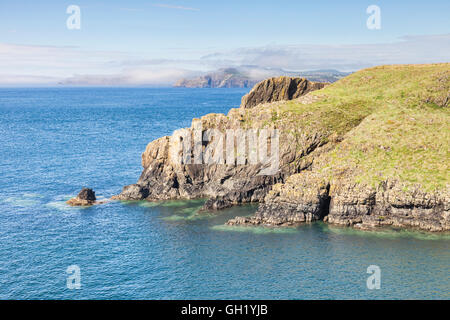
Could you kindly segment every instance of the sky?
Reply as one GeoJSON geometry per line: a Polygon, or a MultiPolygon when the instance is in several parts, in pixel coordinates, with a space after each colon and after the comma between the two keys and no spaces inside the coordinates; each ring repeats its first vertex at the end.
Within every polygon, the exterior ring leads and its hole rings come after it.
{"type": "Polygon", "coordinates": [[[72,0],[68,1],[56,0],[16,0],[12,1],[0,0],[0,86],[69,84],[88,85],[169,85],[181,77],[191,77],[208,71],[231,66],[250,65],[260,68],[277,68],[289,71],[300,71],[322,69],[335,69],[343,71],[352,71],[381,64],[450,62],[450,0],[431,0],[427,1],[379,0],[304,1],[298,0],[259,1],[143,0],[72,0]],[[80,10],[80,29],[69,29],[66,24],[73,12],[67,13],[68,6],[77,5],[80,10]],[[366,10],[373,5],[379,6],[379,29],[368,28],[367,21],[373,13],[366,10]]]}

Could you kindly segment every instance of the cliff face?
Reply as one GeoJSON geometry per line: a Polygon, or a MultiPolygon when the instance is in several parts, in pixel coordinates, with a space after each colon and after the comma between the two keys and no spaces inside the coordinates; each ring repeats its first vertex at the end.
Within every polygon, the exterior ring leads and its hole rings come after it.
{"type": "MultiPolygon", "coordinates": [[[[278,170],[272,175],[266,175],[260,174],[268,167],[267,163],[243,164],[181,164],[171,151],[172,146],[178,150],[179,145],[174,145],[175,134],[171,137],[163,137],[152,142],[148,145],[142,156],[142,165],[144,169],[137,183],[124,188],[121,194],[114,198],[121,200],[142,200],[210,198],[205,205],[205,209],[221,209],[236,204],[261,201],[274,183],[283,181],[285,177],[295,172],[296,166],[292,164],[304,154],[313,150],[321,143],[322,135],[317,133],[311,136],[305,136],[302,148],[296,148],[296,137],[291,135],[284,135],[280,136],[279,163],[278,170]]],[[[231,109],[228,115],[218,114],[210,114],[198,119],[194,119],[190,128],[184,129],[191,139],[192,153],[195,147],[194,140],[196,129],[203,134],[208,129],[215,129],[224,133],[223,141],[229,138],[227,130],[234,131],[265,127],[270,130],[275,126],[266,126],[273,116],[272,111],[259,110],[256,116],[245,111],[251,106],[247,105],[237,109],[231,109]],[[251,120],[253,125],[248,126],[251,120]]],[[[321,87],[304,79],[298,79],[297,83],[303,83],[306,89],[296,94],[297,96],[321,87]]],[[[267,96],[265,86],[261,86],[259,90],[252,93],[267,96]]],[[[204,151],[212,142],[203,142],[204,151]]],[[[279,94],[278,99],[284,99],[287,97],[279,94]]],[[[247,139],[246,147],[250,146],[247,139]]],[[[235,142],[238,143],[239,137],[237,137],[235,142]]],[[[291,83],[287,81],[278,83],[291,83]]]]}
{"type": "Polygon", "coordinates": [[[375,188],[368,186],[349,183],[334,184],[309,172],[290,176],[286,183],[275,185],[260,205],[256,214],[248,218],[237,217],[228,221],[228,225],[252,225],[291,226],[301,223],[322,220],[331,224],[343,226],[352,226],[359,229],[370,230],[379,227],[415,228],[427,231],[445,231],[450,230],[450,207],[448,190],[443,192],[425,192],[419,187],[406,191],[403,184],[398,181],[388,181],[375,188]]]}
{"type": "Polygon", "coordinates": [[[303,78],[281,77],[276,78],[271,78],[259,83],[246,95],[242,98],[241,107],[246,108],[251,108],[262,103],[267,103],[277,101],[289,100],[296,99],[312,91],[324,88],[327,84],[326,83],[312,82],[303,78]]]}
{"type": "Polygon", "coordinates": [[[230,220],[228,224],[284,226],[320,220],[333,224],[368,229],[384,226],[416,228],[429,231],[450,231],[450,198],[448,168],[448,147],[450,143],[450,115],[448,106],[450,87],[450,64],[376,67],[358,72],[320,90],[323,86],[300,79],[281,78],[267,80],[257,85],[242,101],[241,108],[231,110],[228,115],[212,114],[194,120],[188,131],[191,136],[200,125],[203,130],[214,128],[224,132],[228,129],[266,128],[279,130],[279,171],[270,175],[257,175],[265,169],[262,164],[180,164],[173,159],[169,137],[163,137],[149,144],[142,158],[144,170],[137,184],[125,187],[117,199],[143,200],[209,197],[204,209],[218,209],[245,202],[260,202],[257,213],[251,217],[240,217],[230,220]]]}
{"type": "Polygon", "coordinates": [[[328,222],[334,224],[348,226],[352,226],[362,229],[371,229],[382,226],[405,227],[411,227],[429,231],[444,231],[450,229],[450,207],[448,190],[439,192],[425,192],[418,186],[409,189],[400,181],[392,181],[388,180],[381,184],[377,188],[369,187],[362,187],[358,185],[338,185],[330,194],[331,201],[329,209],[328,222]]]}

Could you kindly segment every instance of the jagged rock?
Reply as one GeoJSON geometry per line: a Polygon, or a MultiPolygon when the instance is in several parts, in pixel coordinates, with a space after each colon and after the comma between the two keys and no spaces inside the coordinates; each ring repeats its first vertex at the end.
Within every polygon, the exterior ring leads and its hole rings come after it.
{"type": "Polygon", "coordinates": [[[266,196],[263,203],[260,204],[255,215],[242,219],[238,217],[229,221],[228,224],[233,225],[241,224],[248,225],[288,226],[302,224],[303,223],[322,220],[328,213],[330,199],[329,194],[329,184],[311,172],[306,172],[301,175],[294,175],[288,178],[286,183],[274,185],[272,189],[266,196]]]}
{"type": "Polygon", "coordinates": [[[221,210],[232,206],[234,204],[230,201],[228,201],[222,197],[215,197],[208,199],[205,203],[202,210],[212,211],[221,210]]]}
{"type": "MultiPolygon", "coordinates": [[[[175,158],[171,150],[179,148],[173,137],[162,137],[148,144],[146,149],[142,156],[142,165],[144,169],[137,183],[124,187],[121,193],[112,198],[119,200],[157,200],[180,199],[209,198],[204,207],[205,210],[218,210],[232,205],[250,202],[258,202],[262,200],[273,184],[279,182],[297,170],[295,162],[306,155],[312,152],[322,144],[326,137],[319,130],[308,134],[303,133],[297,136],[290,134],[280,136],[279,151],[279,171],[272,175],[260,175],[267,166],[261,163],[249,165],[223,164],[180,164],[175,158]],[[299,138],[302,144],[299,146],[299,138]]],[[[190,128],[184,129],[191,137],[193,142],[195,129],[201,128],[202,134],[207,129],[213,128],[219,130],[227,138],[227,129],[242,129],[242,118],[245,108],[236,109],[231,109],[227,116],[220,114],[211,114],[198,119],[194,119],[190,128]]],[[[276,83],[271,93],[267,91],[264,95],[266,101],[295,98],[301,95],[316,89],[322,88],[325,84],[311,82],[305,79],[283,77],[267,80],[271,83],[276,83]],[[286,95],[281,95],[281,91],[286,91],[286,95]],[[276,95],[273,99],[269,95],[276,95]]],[[[256,127],[262,127],[267,121],[271,121],[273,114],[269,112],[265,112],[263,108],[257,116],[252,115],[252,121],[256,127]]],[[[251,92],[258,92],[257,85],[251,92]]],[[[204,143],[203,148],[208,147],[209,142],[204,143]]],[[[192,150],[195,147],[192,141],[192,150]]]]}
{"type": "Polygon", "coordinates": [[[95,193],[92,189],[88,188],[82,188],[82,189],[77,196],[80,199],[90,201],[95,201],[96,199],[95,193]]]}
{"type": "MultiPolygon", "coordinates": [[[[171,152],[171,137],[163,137],[149,143],[142,157],[143,172],[136,184],[124,187],[122,192],[112,198],[119,200],[157,200],[180,199],[211,198],[205,205],[205,209],[217,210],[235,204],[250,202],[257,202],[263,199],[272,184],[283,181],[283,176],[296,170],[294,166],[289,165],[294,159],[302,153],[303,149],[292,148],[296,139],[292,136],[282,136],[280,146],[280,171],[273,175],[259,175],[266,166],[262,163],[250,165],[224,164],[182,164],[176,161],[171,152]],[[282,139],[291,141],[285,143],[282,139]]],[[[201,124],[203,131],[210,128],[215,128],[222,132],[226,133],[227,129],[241,129],[240,114],[238,110],[234,108],[227,116],[219,114],[213,114],[205,116],[200,119],[194,119],[190,128],[185,129],[189,134],[193,135],[194,130],[201,124]]],[[[311,151],[320,140],[318,135],[317,137],[309,140],[311,151]]],[[[263,122],[272,115],[268,114],[257,120],[263,122]]],[[[205,142],[204,147],[209,145],[205,142]]],[[[177,148],[176,144],[172,148],[177,148]]]]}
{"type": "Polygon", "coordinates": [[[310,92],[324,88],[327,84],[326,83],[312,82],[304,78],[282,77],[271,78],[258,83],[249,93],[242,98],[241,107],[246,108],[251,108],[262,103],[286,100],[290,100],[298,98],[310,92]]]}
{"type": "Polygon", "coordinates": [[[124,187],[120,195],[114,196],[111,198],[114,200],[140,200],[145,199],[148,195],[149,193],[148,189],[145,188],[137,184],[133,184],[124,187]]]}
{"type": "MultiPolygon", "coordinates": [[[[326,137],[318,132],[314,132],[297,136],[288,134],[280,136],[279,153],[279,171],[272,175],[259,175],[266,166],[260,163],[252,165],[220,164],[180,164],[172,157],[171,148],[171,137],[163,137],[149,143],[142,157],[143,171],[137,183],[123,188],[122,192],[112,198],[119,200],[157,200],[180,199],[210,198],[205,205],[204,209],[216,210],[237,204],[261,201],[273,184],[283,181],[285,176],[289,176],[298,169],[296,163],[301,166],[299,159],[319,148],[324,142],[326,137]]],[[[240,118],[242,112],[238,109],[232,109],[227,116],[220,114],[211,114],[198,119],[194,119],[190,128],[184,129],[193,136],[193,131],[201,125],[203,130],[214,128],[226,133],[227,129],[242,129],[240,118]]],[[[260,112],[259,118],[254,117],[252,122],[263,123],[271,119],[271,113],[260,112]]],[[[204,143],[205,149],[209,143],[204,143]]],[[[175,150],[178,146],[172,145],[175,150]]],[[[227,139],[227,133],[223,137],[227,139]]]]}
{"type": "Polygon", "coordinates": [[[67,201],[66,203],[72,206],[87,206],[92,205],[96,203],[96,198],[95,193],[92,189],[88,188],[82,188],[82,189],[77,196],[67,201]]]}
{"type": "MultiPolygon", "coordinates": [[[[180,199],[210,198],[205,205],[204,210],[217,210],[237,204],[252,202],[258,202],[262,200],[273,184],[283,181],[285,177],[295,172],[297,168],[293,163],[302,156],[312,152],[323,143],[323,136],[319,134],[312,134],[303,136],[302,147],[296,148],[296,137],[289,135],[280,136],[280,147],[279,172],[273,175],[258,175],[266,167],[262,164],[248,165],[210,164],[179,164],[172,158],[170,150],[170,137],[162,137],[149,144],[142,156],[143,171],[137,183],[124,187],[122,192],[112,198],[120,200],[145,200],[153,201],[157,200],[180,199]]],[[[227,117],[223,115],[208,115],[200,119],[203,128],[216,128],[225,133],[227,129],[240,128],[239,113],[232,110],[227,117]]],[[[186,129],[190,134],[197,125],[194,120],[191,128],[186,129]]],[[[259,121],[265,121],[269,115],[259,121]]]]}

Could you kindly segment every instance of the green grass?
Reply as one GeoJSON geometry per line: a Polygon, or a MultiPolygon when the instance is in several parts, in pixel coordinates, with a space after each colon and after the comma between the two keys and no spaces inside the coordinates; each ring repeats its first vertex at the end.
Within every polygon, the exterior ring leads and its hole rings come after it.
{"type": "Polygon", "coordinates": [[[343,141],[337,144],[335,149],[319,160],[321,171],[331,179],[350,179],[358,183],[363,183],[375,186],[386,179],[396,179],[408,185],[420,185],[427,190],[439,190],[449,186],[450,113],[449,109],[450,89],[450,63],[445,64],[380,66],[357,72],[321,90],[311,93],[321,99],[310,104],[303,104],[296,100],[271,105],[267,122],[271,122],[275,126],[308,134],[317,132],[326,137],[334,135],[342,137],[343,141]]]}

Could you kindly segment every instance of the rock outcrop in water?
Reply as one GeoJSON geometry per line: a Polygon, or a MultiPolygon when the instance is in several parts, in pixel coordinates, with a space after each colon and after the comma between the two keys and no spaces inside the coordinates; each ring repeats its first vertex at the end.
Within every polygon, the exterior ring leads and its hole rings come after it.
{"type": "MultiPolygon", "coordinates": [[[[270,175],[258,175],[266,168],[261,164],[181,164],[174,159],[170,137],[164,137],[150,143],[142,156],[143,171],[137,183],[126,187],[115,199],[142,200],[208,198],[204,210],[215,210],[247,202],[260,202],[255,216],[230,219],[229,225],[243,225],[289,226],[319,220],[332,224],[367,229],[386,226],[402,228],[409,227],[430,231],[450,231],[450,200],[447,151],[450,137],[445,134],[450,118],[447,104],[435,101],[447,101],[450,84],[450,64],[435,65],[385,66],[360,71],[320,90],[325,85],[311,83],[306,80],[285,78],[270,79],[256,85],[249,95],[243,98],[241,108],[231,109],[228,115],[212,114],[193,120],[191,128],[185,129],[192,137],[196,128],[203,131],[212,128],[228,133],[227,129],[267,128],[279,130],[279,171],[270,175]]],[[[201,148],[206,149],[211,142],[203,142],[201,148]]]]}
{"type": "Polygon", "coordinates": [[[95,193],[92,189],[88,188],[82,188],[82,189],[78,194],[77,196],[67,201],[66,203],[72,206],[88,206],[92,205],[96,203],[96,198],[95,193]]]}

